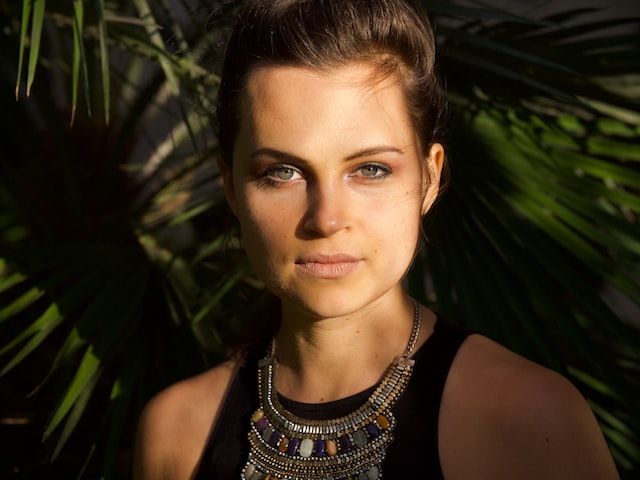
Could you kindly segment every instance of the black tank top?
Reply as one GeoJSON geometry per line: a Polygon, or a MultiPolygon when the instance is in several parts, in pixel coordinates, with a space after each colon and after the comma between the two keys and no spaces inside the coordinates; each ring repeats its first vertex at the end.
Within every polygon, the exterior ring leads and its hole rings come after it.
{"type": "MultiPolygon", "coordinates": [[[[438,418],[442,394],[450,366],[461,344],[471,332],[438,319],[433,333],[421,348],[413,356],[416,362],[409,385],[392,410],[398,422],[394,431],[395,439],[388,449],[382,469],[385,478],[391,479],[408,478],[427,478],[434,480],[443,478],[438,453],[438,418]]],[[[218,420],[211,433],[195,476],[195,480],[226,480],[238,479],[248,456],[249,447],[247,434],[249,429],[251,414],[258,408],[257,373],[257,361],[265,355],[265,348],[249,351],[245,362],[239,369],[233,380],[221,409],[218,420]]],[[[362,405],[375,387],[341,400],[319,404],[304,404],[280,397],[282,405],[288,410],[298,416],[309,419],[324,419],[344,416],[362,405]]]]}

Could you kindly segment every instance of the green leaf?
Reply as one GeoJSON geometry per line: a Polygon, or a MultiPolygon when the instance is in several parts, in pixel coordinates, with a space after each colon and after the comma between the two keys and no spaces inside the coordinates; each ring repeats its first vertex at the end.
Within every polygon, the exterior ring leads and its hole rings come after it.
{"type": "MultiPolygon", "coordinates": [[[[95,302],[88,308],[79,324],[89,328],[88,332],[77,330],[82,335],[87,335],[90,344],[86,350],[74,377],[55,410],[45,430],[45,438],[49,437],[71,410],[77,408],[75,415],[82,415],[84,411],[82,396],[84,391],[94,381],[94,377],[108,364],[122,346],[120,343],[126,331],[134,327],[142,300],[147,289],[147,285],[149,272],[147,268],[136,267],[134,258],[130,265],[132,273],[122,272],[122,277],[115,277],[113,281],[95,302]],[[104,319],[104,303],[114,298],[118,298],[121,303],[108,305],[106,313],[110,321],[107,329],[101,323],[104,319]],[[96,329],[101,330],[98,335],[96,329]]],[[[68,424],[71,429],[75,428],[77,421],[73,416],[68,424]]],[[[58,445],[57,449],[62,448],[69,435],[66,435],[63,442],[58,445]]],[[[144,261],[140,257],[137,262],[144,261]]]]}
{"type": "Polygon", "coordinates": [[[113,478],[111,468],[116,462],[122,447],[122,435],[130,418],[129,411],[130,403],[137,383],[139,379],[139,373],[143,368],[150,353],[148,349],[148,343],[140,341],[139,348],[128,349],[120,370],[111,390],[109,400],[109,411],[107,415],[110,420],[108,424],[107,443],[105,450],[105,461],[107,472],[103,472],[103,478],[113,478]]]}
{"type": "Polygon", "coordinates": [[[95,384],[96,378],[99,374],[99,369],[102,363],[101,359],[95,352],[93,346],[89,346],[85,352],[83,357],[70,385],[65,394],[62,400],[55,410],[50,421],[48,423],[44,433],[43,439],[46,440],[61,422],[74,405],[78,399],[86,389],[91,389],[91,385],[95,384]]]}
{"type": "MultiPolygon", "coordinates": [[[[52,462],[56,460],[64,446],[80,421],[86,409],[87,405],[100,378],[101,369],[95,370],[84,384],[73,404],[66,421],[63,429],[52,454],[50,459],[52,462]]],[[[48,431],[45,434],[45,439],[52,432],[48,431]]]]}
{"type": "Polygon", "coordinates": [[[73,125],[77,108],[79,85],[81,75],[89,115],[91,114],[89,84],[86,57],[84,50],[83,34],[84,18],[84,4],[83,0],[74,0],[73,5],[74,9],[73,26],[73,41],[74,47],[73,51],[72,76],[72,104],[71,125],[73,125]]]}
{"type": "MultiPolygon", "coordinates": [[[[31,34],[31,41],[27,77],[27,96],[30,96],[32,86],[35,76],[36,68],[39,58],[41,38],[43,28],[46,5],[46,0],[33,0],[33,12],[31,34]]],[[[30,0],[26,0],[25,3],[30,0]]]]}
{"type": "Polygon", "coordinates": [[[0,277],[0,293],[1,293],[10,289],[24,281],[28,277],[24,274],[19,272],[14,272],[9,275],[0,277]]]}
{"type": "MultiPolygon", "coordinates": [[[[459,29],[440,26],[438,32],[445,35],[449,41],[454,40],[459,41],[466,47],[475,51],[478,47],[487,51],[481,56],[495,55],[503,59],[505,63],[509,61],[504,55],[525,62],[530,65],[547,67],[560,73],[573,75],[575,72],[566,66],[537,55],[531,54],[521,49],[515,48],[498,41],[488,38],[479,36],[459,29]]],[[[461,48],[457,44],[456,48],[461,48]]]]}
{"type": "MultiPolygon", "coordinates": [[[[126,325],[128,312],[131,305],[123,306],[118,302],[113,302],[114,297],[126,302],[130,295],[144,288],[146,284],[146,274],[139,275],[141,271],[146,272],[147,268],[144,258],[137,258],[129,256],[122,269],[115,274],[105,273],[104,278],[109,279],[103,284],[95,284],[95,291],[90,302],[80,317],[76,321],[74,327],[59,350],[51,366],[47,378],[66,360],[70,359],[77,350],[88,343],[95,341],[96,336],[104,327],[103,323],[105,318],[114,318],[110,326],[111,331],[120,331],[126,325]]],[[[102,338],[108,338],[108,335],[101,334],[102,338]]]]}
{"type": "Polygon", "coordinates": [[[196,205],[182,213],[175,216],[170,220],[169,225],[176,225],[182,223],[191,219],[211,209],[219,201],[215,199],[208,202],[200,202],[196,205]]]}
{"type": "Polygon", "coordinates": [[[18,68],[15,91],[16,100],[18,100],[20,88],[26,44],[28,32],[28,25],[31,18],[32,5],[32,1],[28,0],[23,0],[23,5],[20,35],[19,59],[18,64],[18,68]]]}
{"type": "Polygon", "coordinates": [[[144,20],[147,33],[152,46],[162,54],[158,59],[161,67],[166,77],[171,93],[178,95],[180,89],[178,80],[174,72],[170,56],[166,49],[164,42],[160,33],[160,27],[156,22],[150,7],[146,0],[132,0],[140,17],[144,20]]]}
{"type": "Polygon", "coordinates": [[[609,180],[631,188],[637,191],[640,190],[640,172],[636,170],[611,162],[604,161],[585,154],[570,152],[552,154],[559,160],[568,160],[576,170],[603,180],[609,180]]]}
{"type": "Polygon", "coordinates": [[[96,3],[98,7],[98,31],[100,51],[100,60],[103,95],[103,101],[105,122],[108,126],[110,122],[111,91],[110,74],[110,58],[108,44],[106,19],[105,18],[105,9],[104,0],[97,0],[96,3]]]}
{"type": "Polygon", "coordinates": [[[61,314],[57,304],[51,304],[43,314],[29,327],[23,331],[12,341],[7,343],[0,351],[0,356],[5,354],[24,341],[29,339],[23,347],[4,367],[0,372],[0,377],[5,375],[36,349],[49,335],[54,330],[63,322],[64,318],[61,314]]]}
{"type": "Polygon", "coordinates": [[[207,302],[197,313],[192,320],[192,325],[196,325],[201,321],[218,305],[221,300],[242,278],[248,269],[248,265],[246,261],[242,261],[237,263],[232,270],[216,287],[207,302]]]}
{"type": "MultiPolygon", "coordinates": [[[[640,162],[640,144],[638,143],[622,142],[614,138],[595,136],[590,136],[587,141],[588,148],[588,152],[594,155],[605,155],[610,158],[614,158],[620,161],[631,161],[640,162]]],[[[636,139],[640,142],[640,136],[636,139]]]]}
{"type": "Polygon", "coordinates": [[[451,50],[447,52],[447,56],[461,62],[478,68],[486,71],[494,77],[498,78],[502,77],[520,84],[531,87],[537,91],[542,92],[570,103],[578,103],[577,99],[573,94],[565,92],[553,86],[534,79],[527,75],[510,69],[491,60],[469,54],[461,50],[451,50]]]}
{"type": "Polygon", "coordinates": [[[30,306],[43,296],[43,291],[37,287],[33,287],[22,295],[18,297],[8,305],[0,310],[0,323],[13,316],[21,312],[30,306]]]}

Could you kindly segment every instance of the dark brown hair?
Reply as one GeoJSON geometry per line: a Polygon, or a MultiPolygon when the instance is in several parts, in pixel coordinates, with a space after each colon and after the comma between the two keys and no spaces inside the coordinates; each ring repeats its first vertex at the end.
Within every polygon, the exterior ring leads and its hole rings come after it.
{"type": "Polygon", "coordinates": [[[434,34],[426,14],[408,0],[247,0],[243,5],[227,45],[218,97],[218,132],[221,158],[231,169],[234,145],[239,128],[241,99],[248,75],[255,66],[268,64],[297,65],[318,69],[326,69],[357,61],[369,62],[380,67],[383,74],[398,72],[403,85],[409,113],[425,151],[435,142],[443,143],[446,100],[436,72],[434,34]]]}

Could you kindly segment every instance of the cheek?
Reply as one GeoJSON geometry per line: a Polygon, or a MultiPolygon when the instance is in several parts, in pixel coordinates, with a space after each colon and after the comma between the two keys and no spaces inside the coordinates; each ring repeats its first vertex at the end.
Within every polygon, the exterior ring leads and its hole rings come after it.
{"type": "Polygon", "coordinates": [[[247,257],[254,273],[263,279],[269,276],[270,267],[272,256],[275,254],[274,247],[277,243],[270,236],[264,225],[252,218],[246,216],[240,220],[242,244],[247,257]]]}
{"type": "Polygon", "coordinates": [[[370,217],[369,226],[369,231],[373,234],[372,240],[381,246],[384,245],[387,250],[387,255],[394,258],[398,255],[403,256],[413,256],[419,238],[421,221],[420,206],[416,201],[410,201],[392,208],[379,209],[370,217]]]}
{"type": "Polygon", "coordinates": [[[413,257],[418,246],[418,242],[420,235],[420,227],[422,222],[421,205],[418,201],[413,201],[398,205],[386,218],[389,220],[381,222],[381,233],[385,235],[387,243],[391,245],[391,251],[395,253],[394,257],[398,259],[401,257],[410,261],[413,257]]]}
{"type": "Polygon", "coordinates": [[[277,207],[258,201],[254,202],[243,201],[239,203],[238,214],[244,245],[251,260],[257,259],[263,262],[278,251],[286,246],[286,235],[290,214],[277,207]]]}

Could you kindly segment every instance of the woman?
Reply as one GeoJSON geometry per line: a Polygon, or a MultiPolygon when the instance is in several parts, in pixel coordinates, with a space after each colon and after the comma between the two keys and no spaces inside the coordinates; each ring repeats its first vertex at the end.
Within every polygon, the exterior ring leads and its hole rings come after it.
{"type": "Polygon", "coordinates": [[[244,354],[194,378],[170,387],[150,401],[140,421],[134,473],[137,479],[393,478],[500,479],[614,479],[618,475],[593,415],[579,393],[563,378],[510,352],[482,336],[448,326],[432,312],[412,301],[402,282],[416,251],[423,217],[435,203],[446,170],[442,136],[445,107],[434,66],[434,38],[428,22],[420,11],[403,0],[250,0],[244,6],[228,45],[219,96],[220,168],[229,205],[239,222],[247,254],[255,271],[280,301],[281,314],[268,339],[258,339],[244,354]]]}

